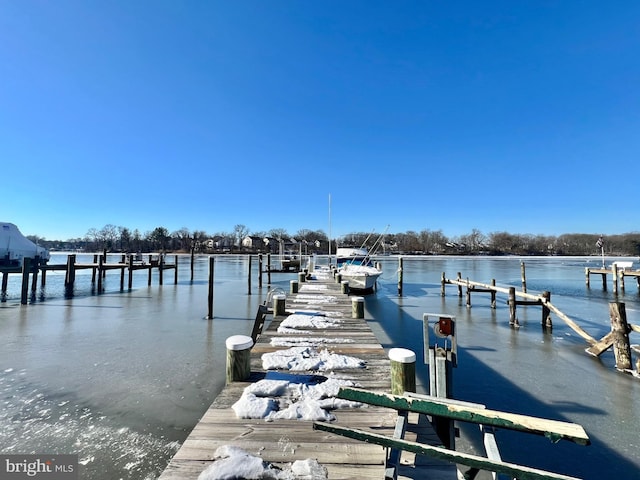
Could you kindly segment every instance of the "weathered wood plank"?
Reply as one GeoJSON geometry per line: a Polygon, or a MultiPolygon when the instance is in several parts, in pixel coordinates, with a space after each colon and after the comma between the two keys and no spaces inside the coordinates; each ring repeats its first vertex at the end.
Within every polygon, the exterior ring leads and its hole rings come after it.
{"type": "Polygon", "coordinates": [[[401,396],[384,393],[376,393],[361,389],[349,388],[341,388],[338,395],[339,398],[372,404],[398,410],[404,410],[473,423],[543,435],[554,442],[564,439],[583,445],[590,445],[590,440],[583,427],[577,424],[493,410],[450,404],[422,399],[401,396]]]}

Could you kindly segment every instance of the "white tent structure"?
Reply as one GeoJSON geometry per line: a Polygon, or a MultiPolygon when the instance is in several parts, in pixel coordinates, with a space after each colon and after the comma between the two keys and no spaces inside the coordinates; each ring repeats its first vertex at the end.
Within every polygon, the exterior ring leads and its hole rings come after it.
{"type": "Polygon", "coordinates": [[[36,258],[36,255],[40,257],[41,262],[45,262],[49,260],[50,256],[48,250],[43,247],[37,245],[22,235],[17,226],[11,223],[0,222],[0,263],[17,264],[21,264],[24,257],[36,258]]]}

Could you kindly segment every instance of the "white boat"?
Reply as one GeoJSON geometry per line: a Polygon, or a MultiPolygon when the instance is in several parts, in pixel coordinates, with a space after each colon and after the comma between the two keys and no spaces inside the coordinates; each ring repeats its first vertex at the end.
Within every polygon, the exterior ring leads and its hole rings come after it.
{"type": "Polygon", "coordinates": [[[358,248],[346,248],[342,247],[337,249],[336,254],[336,263],[338,270],[343,280],[348,281],[350,290],[365,291],[371,291],[375,288],[378,277],[382,274],[382,271],[375,267],[372,263],[368,250],[362,247],[358,248]]]}
{"type": "Polygon", "coordinates": [[[23,258],[28,257],[32,258],[39,257],[41,263],[46,263],[50,257],[49,251],[43,247],[37,245],[22,235],[17,226],[11,223],[0,222],[0,264],[7,265],[21,265],[23,258]]]}

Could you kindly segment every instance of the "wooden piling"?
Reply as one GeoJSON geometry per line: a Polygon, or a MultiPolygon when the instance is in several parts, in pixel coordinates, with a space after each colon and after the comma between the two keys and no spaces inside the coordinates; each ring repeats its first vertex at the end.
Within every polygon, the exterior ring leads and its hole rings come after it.
{"type": "Polygon", "coordinates": [[[195,248],[193,247],[191,248],[190,257],[190,282],[193,283],[194,279],[195,259],[195,248]]]}
{"type": "Polygon", "coordinates": [[[104,274],[105,270],[103,268],[105,257],[106,256],[99,256],[98,261],[98,272],[97,276],[98,280],[97,289],[98,293],[102,293],[103,291],[103,282],[104,274]]]}
{"type": "Polygon", "coordinates": [[[275,317],[282,316],[286,315],[286,310],[285,305],[286,299],[286,295],[273,295],[273,316],[275,317]]]}
{"type": "Polygon", "coordinates": [[[0,294],[2,303],[6,302],[7,291],[8,287],[8,276],[9,276],[8,272],[3,272],[2,275],[1,293],[0,294]]]}
{"type": "Polygon", "coordinates": [[[362,297],[352,297],[352,318],[360,319],[364,318],[364,298],[362,297]]]}
{"type": "Polygon", "coordinates": [[[614,295],[618,295],[618,268],[617,264],[613,261],[612,268],[612,277],[613,291],[614,295]]]}
{"type": "Polygon", "coordinates": [[[174,284],[177,284],[178,282],[178,255],[175,255],[174,260],[174,284]]]}
{"type": "Polygon", "coordinates": [[[159,274],[159,285],[163,286],[163,277],[164,265],[165,257],[164,253],[160,253],[159,256],[158,264],[159,274]]]}
{"type": "Polygon", "coordinates": [[[252,284],[251,280],[252,266],[252,257],[249,253],[248,260],[248,269],[247,282],[247,286],[248,290],[247,291],[248,295],[252,295],[252,284]]]}
{"type": "MultiPolygon", "coordinates": [[[[460,283],[458,285],[458,297],[461,298],[462,298],[462,284],[460,283]]],[[[459,282],[462,282],[462,277],[461,272],[457,272],[457,279],[459,282]]]]}
{"type": "Polygon", "coordinates": [[[509,321],[510,325],[518,325],[518,320],[516,314],[516,300],[515,287],[509,287],[508,295],[509,317],[509,321]]]}
{"type": "Polygon", "coordinates": [[[67,265],[65,277],[65,286],[72,290],[74,285],[75,279],[75,269],[76,255],[72,254],[67,257],[67,265]]]}
{"type": "Polygon", "coordinates": [[[496,280],[492,278],[491,282],[491,286],[494,288],[492,288],[490,293],[491,297],[491,307],[492,309],[496,309],[497,304],[496,299],[496,292],[495,288],[496,284],[496,280]]]}
{"type": "Polygon", "coordinates": [[[548,329],[552,329],[552,322],[551,313],[547,303],[551,301],[551,291],[545,291],[541,293],[542,301],[541,299],[542,313],[542,323],[543,328],[548,329]]]}
{"type": "Polygon", "coordinates": [[[133,265],[134,257],[131,253],[128,258],[128,263],[129,267],[128,272],[128,290],[132,290],[133,278],[133,265]]]}
{"type": "Polygon", "coordinates": [[[299,282],[296,280],[290,280],[290,294],[294,294],[298,293],[299,289],[299,282]]]}
{"type": "Polygon", "coordinates": [[[399,256],[398,277],[398,296],[402,297],[403,293],[403,258],[399,256]]]}
{"type": "Polygon", "coordinates": [[[212,255],[209,258],[209,264],[208,299],[208,310],[207,319],[212,320],[213,318],[214,294],[214,279],[215,263],[215,259],[212,255]]]}
{"type": "Polygon", "coordinates": [[[393,348],[389,350],[389,354],[391,373],[391,393],[395,395],[401,395],[405,392],[416,392],[416,356],[413,351],[403,348],[393,348]]]}
{"type": "Polygon", "coordinates": [[[613,335],[613,347],[617,370],[628,370],[632,368],[632,361],[629,337],[630,328],[627,322],[625,303],[617,302],[611,302],[609,305],[611,327],[613,335]]]}
{"type": "Polygon", "coordinates": [[[32,268],[32,276],[31,289],[32,295],[35,295],[35,293],[37,289],[37,280],[39,269],[40,260],[39,256],[36,256],[32,268]]]}
{"type": "Polygon", "coordinates": [[[344,279],[341,283],[341,293],[345,294],[349,294],[349,281],[345,280],[344,279]]]}
{"type": "Polygon", "coordinates": [[[246,381],[250,376],[251,367],[250,369],[251,349],[254,343],[251,337],[243,335],[235,335],[226,339],[226,347],[227,351],[226,362],[226,383],[228,384],[237,381],[246,381]]]}
{"type": "Polygon", "coordinates": [[[271,285],[271,255],[269,252],[267,255],[267,284],[270,285],[271,285]]]}
{"type": "Polygon", "coordinates": [[[445,297],[446,291],[445,292],[446,280],[446,272],[442,272],[441,281],[441,296],[444,297],[445,297]]]}
{"type": "Polygon", "coordinates": [[[258,287],[261,289],[263,285],[263,276],[262,278],[263,271],[263,255],[259,253],[258,260],[259,263],[258,268],[258,287]]]}
{"type": "MultiPolygon", "coordinates": [[[[93,286],[95,284],[97,271],[97,270],[95,266],[92,269],[92,277],[91,282],[93,286]]],[[[96,254],[94,254],[93,259],[93,264],[96,265],[98,264],[98,255],[96,254]]]]}
{"type": "Polygon", "coordinates": [[[121,257],[121,261],[119,262],[123,265],[120,271],[120,291],[124,290],[125,270],[126,260],[126,256],[124,253],[121,257]]]}
{"type": "Polygon", "coordinates": [[[21,304],[25,306],[28,302],[28,295],[29,275],[31,268],[32,259],[28,257],[24,257],[22,264],[22,275],[21,298],[21,304]]]}

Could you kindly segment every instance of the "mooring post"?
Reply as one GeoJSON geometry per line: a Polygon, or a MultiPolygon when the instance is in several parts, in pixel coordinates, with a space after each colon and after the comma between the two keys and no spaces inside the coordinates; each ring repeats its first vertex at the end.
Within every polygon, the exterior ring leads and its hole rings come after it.
{"type": "Polygon", "coordinates": [[[215,259],[212,255],[209,258],[209,267],[208,290],[208,310],[207,319],[212,320],[213,318],[214,294],[214,279],[215,263],[215,259]]]}
{"type": "MultiPolygon", "coordinates": [[[[74,285],[75,279],[75,265],[76,255],[72,254],[67,256],[67,264],[65,274],[65,296],[69,297],[73,296],[74,285]]],[[[95,271],[95,267],[93,270],[95,271]]],[[[93,280],[92,283],[93,286],[93,280]]]]}
{"type": "Polygon", "coordinates": [[[244,335],[235,335],[227,338],[225,342],[227,351],[226,362],[226,383],[228,384],[237,381],[246,381],[250,376],[250,353],[254,342],[251,337],[244,335]]]}
{"type": "Polygon", "coordinates": [[[32,259],[28,257],[24,257],[22,264],[22,274],[21,297],[21,304],[25,306],[28,302],[28,294],[29,278],[29,274],[31,269],[31,265],[32,259]]]}
{"type": "Polygon", "coordinates": [[[352,297],[352,318],[360,319],[364,319],[364,297],[352,297]]]}
{"type": "Polygon", "coordinates": [[[298,293],[299,288],[299,284],[298,280],[290,280],[290,294],[294,294],[298,293]]]}
{"type": "Polygon", "coordinates": [[[390,360],[391,374],[391,393],[395,395],[403,395],[404,392],[416,392],[416,354],[411,350],[403,348],[390,348],[388,355],[390,360]]]}
{"type": "Polygon", "coordinates": [[[261,252],[258,257],[258,287],[261,289],[263,285],[263,276],[262,278],[263,270],[263,256],[261,252]]]}
{"type": "Polygon", "coordinates": [[[518,325],[518,320],[516,314],[516,302],[515,287],[509,287],[508,295],[509,317],[509,321],[510,325],[518,325]]]}
{"type": "Polygon", "coordinates": [[[178,255],[175,255],[174,264],[174,284],[177,284],[178,282],[178,255]]]}
{"type": "Polygon", "coordinates": [[[251,290],[252,286],[251,278],[252,268],[252,257],[250,253],[248,256],[248,275],[247,279],[248,291],[248,295],[252,294],[251,290]]]}
{"type": "MultiPolygon", "coordinates": [[[[91,281],[92,285],[94,285],[96,280],[97,269],[98,259],[98,255],[96,254],[94,254],[93,258],[92,277],[91,281]]],[[[75,264],[75,260],[74,258],[74,262],[75,264]]]]}
{"type": "Polygon", "coordinates": [[[336,283],[340,284],[342,280],[342,275],[336,271],[334,276],[335,280],[336,283]]]}
{"type": "Polygon", "coordinates": [[[522,292],[526,293],[527,291],[526,278],[525,263],[523,262],[521,262],[521,278],[522,288],[522,292]]]}
{"type": "Polygon", "coordinates": [[[590,271],[589,267],[586,267],[585,270],[585,277],[586,287],[589,288],[590,288],[590,271]]]}
{"type": "Polygon", "coordinates": [[[32,268],[33,273],[32,278],[31,289],[32,295],[35,295],[35,293],[37,289],[37,278],[39,270],[40,258],[39,256],[36,256],[31,268],[32,268]]]}
{"type": "Polygon", "coordinates": [[[195,252],[195,247],[191,246],[190,259],[190,282],[193,283],[194,279],[194,272],[195,252]]]}
{"type": "Polygon", "coordinates": [[[1,302],[5,303],[7,299],[8,279],[8,272],[2,272],[1,296],[1,302]]]}
{"type": "Polygon", "coordinates": [[[613,287],[613,291],[614,295],[618,295],[618,269],[617,265],[614,261],[612,264],[612,274],[613,280],[612,278],[613,287]]]}
{"type": "Polygon", "coordinates": [[[120,269],[120,290],[123,291],[124,289],[125,270],[126,266],[126,260],[125,255],[122,255],[121,263],[122,265],[120,269]]]}
{"type": "Polygon", "coordinates": [[[151,286],[152,278],[152,271],[153,265],[152,256],[150,253],[149,258],[148,277],[148,286],[151,286]]]}
{"type": "Polygon", "coordinates": [[[541,303],[542,309],[542,327],[546,329],[551,329],[553,325],[552,324],[552,320],[549,307],[548,309],[548,303],[550,303],[551,297],[551,291],[544,291],[541,295],[543,299],[541,303]]]}
{"type": "Polygon", "coordinates": [[[165,255],[162,251],[159,255],[158,267],[159,271],[159,285],[163,285],[163,275],[165,259],[165,255]]]}
{"type": "Polygon", "coordinates": [[[617,302],[611,302],[609,305],[611,327],[613,335],[613,347],[617,370],[628,370],[632,368],[632,364],[631,349],[629,339],[630,328],[627,322],[625,303],[617,302]]]}
{"type": "Polygon", "coordinates": [[[399,256],[398,277],[398,296],[402,297],[403,293],[403,258],[399,256]]]}
{"type": "Polygon", "coordinates": [[[445,272],[444,272],[442,272],[441,279],[441,296],[444,297],[445,295],[446,274],[445,272]]]}
{"type": "Polygon", "coordinates": [[[120,281],[120,290],[123,291],[124,289],[124,282],[126,263],[126,254],[121,254],[121,258],[119,263],[121,264],[120,273],[121,276],[120,281]]]}
{"type": "Polygon", "coordinates": [[[273,296],[273,315],[274,317],[286,315],[286,295],[279,294],[273,296]]]}
{"type": "Polygon", "coordinates": [[[347,280],[343,280],[341,283],[341,293],[345,294],[349,294],[349,281],[347,280]]]}
{"type": "Polygon", "coordinates": [[[301,284],[306,282],[306,273],[303,271],[299,272],[298,273],[298,282],[301,284]]]}
{"type": "Polygon", "coordinates": [[[461,286],[462,279],[461,272],[457,272],[458,290],[458,297],[461,298],[462,298],[462,284],[461,286]]]}
{"type": "Polygon", "coordinates": [[[128,258],[128,289],[130,290],[132,289],[133,275],[133,264],[134,258],[133,254],[130,254],[128,258]]]}
{"type": "Polygon", "coordinates": [[[471,306],[471,288],[469,279],[467,276],[466,285],[466,305],[469,309],[471,306]]]}
{"type": "Polygon", "coordinates": [[[98,259],[98,275],[97,273],[98,280],[98,284],[97,288],[99,294],[103,292],[103,267],[104,259],[105,257],[101,255],[98,259]]]}
{"type": "MultiPolygon", "coordinates": [[[[496,290],[494,289],[492,289],[490,294],[491,296],[491,307],[492,309],[496,309],[496,290]]],[[[491,286],[494,287],[496,286],[496,282],[495,278],[491,280],[491,286]]]]}
{"type": "Polygon", "coordinates": [[[268,253],[267,256],[267,283],[270,287],[271,283],[271,253],[268,253]]]}
{"type": "Polygon", "coordinates": [[[622,291],[623,293],[625,290],[625,279],[624,268],[619,271],[620,288],[622,291]]]}

